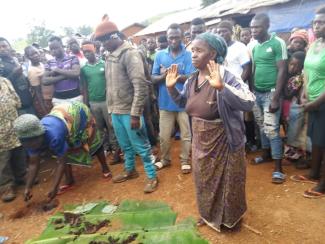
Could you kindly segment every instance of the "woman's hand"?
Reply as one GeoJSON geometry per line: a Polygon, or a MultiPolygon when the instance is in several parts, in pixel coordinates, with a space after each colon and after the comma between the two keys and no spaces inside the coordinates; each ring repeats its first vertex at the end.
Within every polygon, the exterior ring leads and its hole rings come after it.
{"type": "Polygon", "coordinates": [[[131,129],[134,130],[139,129],[141,126],[140,117],[138,116],[131,116],[131,129]]]}
{"type": "Polygon", "coordinates": [[[180,76],[178,73],[178,68],[177,64],[172,64],[170,68],[167,70],[166,83],[167,88],[171,88],[175,86],[176,83],[180,76]]]}
{"type": "Polygon", "coordinates": [[[210,60],[208,64],[207,65],[209,71],[209,75],[205,77],[209,82],[211,86],[219,90],[222,90],[224,86],[224,84],[221,77],[220,72],[220,65],[213,60],[210,60]]]}
{"type": "Polygon", "coordinates": [[[308,112],[318,110],[319,108],[319,106],[314,102],[309,102],[302,104],[302,106],[304,110],[304,112],[308,112]]]}

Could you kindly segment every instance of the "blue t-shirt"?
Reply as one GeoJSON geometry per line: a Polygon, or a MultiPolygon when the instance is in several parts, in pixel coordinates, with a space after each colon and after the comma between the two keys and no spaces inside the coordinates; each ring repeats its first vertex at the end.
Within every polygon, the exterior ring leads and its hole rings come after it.
{"type": "Polygon", "coordinates": [[[67,141],[68,130],[64,122],[58,118],[50,115],[41,119],[41,123],[45,130],[45,133],[43,147],[37,150],[34,150],[28,149],[28,153],[31,155],[39,154],[42,150],[47,149],[48,149],[55,155],[59,157],[62,157],[67,151],[69,147],[67,141]]]}
{"type": "MultiPolygon", "coordinates": [[[[160,51],[156,54],[153,66],[152,73],[154,75],[160,75],[160,65],[164,66],[165,68],[169,68],[173,64],[178,64],[178,73],[182,75],[188,75],[194,72],[196,70],[192,64],[191,56],[191,52],[187,51],[183,45],[181,45],[182,50],[177,57],[174,58],[171,54],[168,48],[160,51]]],[[[159,85],[159,94],[158,99],[159,109],[164,110],[177,112],[184,111],[184,109],[177,106],[172,99],[169,94],[167,90],[165,82],[161,82],[159,85]]],[[[183,83],[176,82],[176,89],[182,90],[183,86],[183,83]]]]}

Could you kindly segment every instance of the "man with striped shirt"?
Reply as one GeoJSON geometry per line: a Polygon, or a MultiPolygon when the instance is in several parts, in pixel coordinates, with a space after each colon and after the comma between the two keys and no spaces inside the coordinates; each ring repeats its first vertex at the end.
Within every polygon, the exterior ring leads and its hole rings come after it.
{"type": "Polygon", "coordinates": [[[285,180],[285,176],[282,169],[282,158],[283,154],[282,149],[282,141],[279,134],[280,130],[281,99],[281,91],[286,78],[286,70],[287,66],[286,62],[287,58],[287,52],[285,42],[274,34],[269,34],[268,30],[270,23],[269,17],[265,14],[257,14],[252,20],[250,24],[252,35],[258,42],[253,49],[252,53],[254,69],[254,90],[256,97],[256,103],[254,107],[254,115],[257,123],[260,129],[261,141],[263,152],[262,156],[255,158],[254,163],[258,164],[267,161],[271,159],[275,161],[275,168],[272,177],[272,183],[283,183],[285,180]]]}

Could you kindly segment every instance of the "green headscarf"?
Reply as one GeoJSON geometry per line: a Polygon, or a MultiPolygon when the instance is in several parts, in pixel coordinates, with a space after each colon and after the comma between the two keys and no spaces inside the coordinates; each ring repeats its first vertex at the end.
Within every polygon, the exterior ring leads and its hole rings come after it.
{"type": "Polygon", "coordinates": [[[194,39],[200,39],[206,41],[212,48],[216,50],[217,54],[215,60],[216,63],[222,64],[224,61],[227,54],[227,45],[224,39],[220,36],[216,34],[213,34],[209,32],[205,32],[205,33],[200,34],[194,39]]]}

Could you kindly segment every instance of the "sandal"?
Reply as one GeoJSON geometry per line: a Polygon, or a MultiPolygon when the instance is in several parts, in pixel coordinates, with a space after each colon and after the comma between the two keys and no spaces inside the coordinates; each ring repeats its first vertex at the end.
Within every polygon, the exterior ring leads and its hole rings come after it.
{"type": "Polygon", "coordinates": [[[103,178],[106,180],[111,180],[112,178],[112,173],[110,172],[106,172],[108,173],[103,173],[103,178]]]}
{"type": "Polygon", "coordinates": [[[182,164],[181,166],[181,170],[183,174],[187,174],[191,173],[191,169],[192,169],[190,164],[182,164]]]}
{"type": "Polygon", "coordinates": [[[303,194],[304,197],[312,199],[322,198],[325,197],[325,193],[319,192],[316,191],[312,189],[307,189],[309,190],[306,190],[303,194]]]}
{"type": "Polygon", "coordinates": [[[283,184],[281,183],[285,182],[286,175],[281,172],[277,171],[276,171],[272,173],[272,183],[277,184],[283,184]]]}
{"type": "Polygon", "coordinates": [[[261,156],[259,156],[251,160],[251,164],[253,165],[257,165],[260,164],[265,163],[272,160],[273,159],[267,158],[266,159],[261,156]]]}
{"type": "Polygon", "coordinates": [[[168,167],[172,164],[168,163],[164,163],[161,161],[157,161],[159,162],[155,162],[154,165],[157,171],[162,169],[166,167],[168,167]]]}
{"type": "Polygon", "coordinates": [[[73,184],[68,184],[60,186],[58,191],[56,195],[61,195],[65,193],[70,190],[74,189],[75,187],[75,185],[73,184]]]}
{"type": "Polygon", "coordinates": [[[306,183],[317,184],[318,182],[317,180],[306,177],[308,176],[300,175],[293,175],[289,178],[293,181],[296,182],[306,183]]]}

